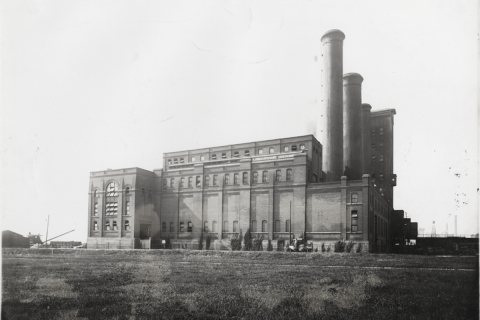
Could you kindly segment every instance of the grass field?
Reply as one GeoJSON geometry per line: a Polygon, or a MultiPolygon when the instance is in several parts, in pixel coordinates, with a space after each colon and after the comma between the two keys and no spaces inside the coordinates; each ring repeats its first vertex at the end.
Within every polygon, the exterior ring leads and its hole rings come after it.
{"type": "Polygon", "coordinates": [[[478,257],[444,257],[430,256],[318,253],[233,252],[171,250],[53,250],[3,249],[2,319],[71,319],[75,318],[102,319],[228,319],[478,319],[479,305],[478,257]]]}

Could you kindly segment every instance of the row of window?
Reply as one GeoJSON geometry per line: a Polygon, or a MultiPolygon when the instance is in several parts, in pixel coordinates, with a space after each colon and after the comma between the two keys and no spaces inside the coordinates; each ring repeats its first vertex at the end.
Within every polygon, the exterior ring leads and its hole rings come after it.
{"type": "MultiPolygon", "coordinates": [[[[105,222],[104,229],[104,230],[109,231],[116,231],[118,230],[117,221],[113,220],[111,225],[110,222],[110,221],[105,222]]],[[[124,229],[125,231],[129,231],[130,229],[130,225],[128,220],[125,220],[124,223],[124,229]]],[[[98,231],[99,229],[99,223],[96,221],[94,221],[93,224],[93,229],[94,231],[98,231]]]]}
{"type": "MultiPolygon", "coordinates": [[[[239,185],[240,179],[240,174],[236,172],[233,176],[233,185],[239,185]]],[[[254,171],[252,175],[252,180],[254,184],[259,183],[259,177],[258,172],[254,171]]],[[[282,170],[276,170],[275,175],[275,181],[282,181],[282,170]]],[[[287,169],[286,174],[285,181],[292,181],[292,169],[287,169]]],[[[248,184],[248,173],[243,171],[242,176],[242,184],[248,184]]],[[[263,171],[262,173],[261,182],[268,182],[268,171],[263,171]]],[[[226,186],[231,184],[230,174],[224,174],[224,179],[226,186]]],[[[195,187],[201,187],[201,176],[195,176],[195,187]]],[[[185,178],[181,176],[179,183],[180,183],[179,188],[186,188],[185,182],[185,178]]],[[[205,186],[210,186],[210,175],[205,175],[204,180],[205,186]]],[[[212,185],[217,187],[218,183],[218,175],[213,175],[213,181],[212,185]]],[[[193,188],[193,177],[188,177],[188,188],[193,188]]],[[[174,189],[175,185],[175,178],[170,178],[170,188],[174,189]]],[[[168,179],[163,179],[163,187],[168,188],[169,183],[168,179]]]]}
{"type": "MultiPolygon", "coordinates": [[[[284,146],[283,149],[284,152],[296,151],[305,149],[305,145],[301,144],[298,146],[295,144],[290,146],[284,146]]],[[[181,164],[186,162],[184,157],[177,158],[167,159],[167,165],[176,164],[181,164]]],[[[195,162],[198,158],[201,161],[205,161],[205,155],[201,155],[199,156],[193,156],[190,158],[191,162],[195,162]]],[[[218,154],[214,153],[210,155],[210,160],[217,160],[217,155],[218,154]]],[[[265,149],[261,148],[257,150],[257,155],[263,155],[265,149]]],[[[233,151],[233,157],[240,157],[240,151],[233,151]]],[[[221,159],[227,159],[227,153],[222,151],[221,155],[221,159]]],[[[268,150],[270,154],[275,153],[275,148],[271,146],[268,150]]],[[[250,150],[244,150],[244,156],[250,156],[250,150]]],[[[318,149],[317,152],[318,154],[318,149]]]]}
{"type": "MultiPolygon", "coordinates": [[[[257,220],[252,220],[250,227],[251,232],[268,232],[268,225],[266,220],[261,221],[261,225],[257,226],[257,220]]],[[[186,222],[187,228],[185,231],[185,222],[180,220],[179,225],[179,232],[193,232],[193,223],[190,221],[186,222]]],[[[210,229],[208,221],[204,221],[203,232],[210,232],[214,233],[217,232],[217,222],[214,220],[211,224],[211,228],[210,229]]],[[[230,226],[229,221],[224,221],[223,224],[222,232],[230,232],[230,226]]],[[[276,220],[274,226],[274,232],[283,232],[280,228],[280,220],[276,220]]],[[[233,221],[232,228],[232,232],[239,232],[238,221],[233,221]]],[[[290,232],[290,220],[286,220],[285,225],[284,232],[290,232]]],[[[174,222],[170,222],[168,232],[175,232],[174,227],[174,222]]],[[[162,222],[162,232],[167,232],[167,222],[162,222]]]]}
{"type": "MultiPolygon", "coordinates": [[[[371,135],[374,136],[375,136],[376,132],[376,128],[372,128],[371,131],[371,135]]],[[[379,129],[379,134],[382,135],[383,135],[384,131],[384,129],[385,128],[381,127],[379,129]]]]}

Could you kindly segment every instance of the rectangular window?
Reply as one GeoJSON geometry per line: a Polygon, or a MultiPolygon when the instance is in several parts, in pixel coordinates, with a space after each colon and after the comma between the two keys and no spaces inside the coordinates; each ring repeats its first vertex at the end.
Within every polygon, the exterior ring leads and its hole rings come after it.
{"type": "Polygon", "coordinates": [[[237,185],[239,184],[239,175],[240,174],[236,173],[234,175],[234,184],[237,185]]]}
{"type": "Polygon", "coordinates": [[[195,162],[196,158],[195,157],[191,157],[191,162],[195,162]]]}
{"type": "Polygon", "coordinates": [[[272,154],[275,152],[274,148],[272,147],[269,148],[269,153],[272,154]]]}
{"type": "Polygon", "coordinates": [[[275,232],[281,232],[280,227],[280,220],[276,220],[275,223],[275,232]]]}
{"type": "Polygon", "coordinates": [[[281,170],[276,170],[276,181],[281,181],[282,175],[282,174],[281,170]]]}
{"type": "Polygon", "coordinates": [[[229,228],[228,230],[228,221],[224,221],[224,227],[223,232],[228,232],[229,228]]]}
{"type": "Polygon", "coordinates": [[[234,157],[239,157],[239,152],[237,151],[234,152],[234,157]]]}
{"type": "Polygon", "coordinates": [[[163,186],[165,190],[168,186],[168,180],[167,179],[163,179],[163,186]]]}
{"type": "Polygon", "coordinates": [[[203,156],[200,156],[200,160],[203,161],[205,160],[205,156],[201,155],[203,156]]]}
{"type": "Polygon", "coordinates": [[[176,164],[178,163],[178,159],[176,158],[175,157],[173,163],[176,164]]]}
{"type": "Polygon", "coordinates": [[[264,220],[262,222],[262,232],[267,232],[267,222],[268,221],[264,220]]]}
{"type": "Polygon", "coordinates": [[[248,184],[248,174],[249,173],[245,172],[243,174],[243,183],[244,185],[248,184]]]}
{"type": "Polygon", "coordinates": [[[167,227],[166,222],[162,222],[162,232],[166,232],[167,227]]]}
{"type": "Polygon", "coordinates": [[[170,159],[168,159],[167,162],[168,165],[172,164],[172,160],[170,159]]]}
{"type": "Polygon", "coordinates": [[[228,185],[229,185],[230,181],[229,178],[229,174],[225,174],[225,184],[228,185]]]}
{"type": "Polygon", "coordinates": [[[358,199],[358,194],[356,193],[352,193],[351,196],[351,203],[357,203],[358,199]]]}
{"type": "Polygon", "coordinates": [[[192,188],[193,181],[193,177],[189,177],[188,180],[188,187],[191,188],[192,188]]]}
{"type": "Polygon", "coordinates": [[[236,232],[234,233],[238,232],[238,221],[234,221],[233,224],[233,232],[236,232]]]}
{"type": "Polygon", "coordinates": [[[180,158],[180,163],[184,163],[184,158],[180,158]]]}
{"type": "Polygon", "coordinates": [[[289,147],[288,146],[284,146],[284,152],[289,152],[289,147]]]}
{"type": "Polygon", "coordinates": [[[116,232],[117,228],[117,222],[115,221],[113,221],[113,230],[115,230],[116,232]]]}
{"type": "Polygon", "coordinates": [[[255,172],[253,172],[253,182],[254,184],[258,183],[258,174],[255,170],[255,172]]]}
{"type": "Polygon", "coordinates": [[[292,145],[291,147],[292,151],[297,151],[297,145],[292,145]]]}
{"type": "Polygon", "coordinates": [[[246,156],[250,156],[250,151],[249,150],[245,150],[244,155],[246,156]]]}
{"type": "Polygon", "coordinates": [[[110,223],[108,220],[105,224],[105,230],[110,230],[110,223]]]}
{"type": "Polygon", "coordinates": [[[304,144],[300,144],[300,150],[304,150],[305,149],[305,145],[304,144]]]}
{"type": "Polygon", "coordinates": [[[174,232],[174,223],[172,222],[170,222],[170,227],[169,231],[172,232],[174,232]]]}
{"type": "Polygon", "coordinates": [[[179,230],[180,232],[184,232],[184,223],[182,220],[179,225],[179,230]]]}
{"type": "Polygon", "coordinates": [[[258,154],[261,155],[263,154],[263,149],[258,149],[258,154]]]}
{"type": "Polygon", "coordinates": [[[209,232],[208,229],[208,223],[206,220],[204,223],[204,232],[209,232]]]}
{"type": "Polygon", "coordinates": [[[189,221],[188,224],[187,228],[189,229],[186,231],[191,232],[192,232],[193,228],[193,223],[189,221]]]}
{"type": "Polygon", "coordinates": [[[357,210],[352,210],[351,213],[351,232],[357,232],[358,221],[358,217],[357,210]]]}
{"type": "Polygon", "coordinates": [[[268,182],[268,173],[267,171],[263,171],[262,176],[262,182],[268,182]]]}
{"type": "Polygon", "coordinates": [[[209,182],[210,178],[207,174],[207,176],[205,176],[205,186],[209,186],[209,182]]]}
{"type": "Polygon", "coordinates": [[[286,220],[285,226],[285,230],[286,232],[290,232],[290,220],[286,220]]]}
{"type": "Polygon", "coordinates": [[[223,159],[227,158],[227,157],[226,153],[222,153],[222,157],[223,159]]]}
{"type": "Polygon", "coordinates": [[[218,182],[218,175],[214,175],[213,178],[213,186],[217,186],[218,182]]]}
{"type": "Polygon", "coordinates": [[[211,157],[212,160],[216,160],[217,159],[216,154],[212,154],[211,157]]]}
{"type": "Polygon", "coordinates": [[[196,186],[197,188],[201,187],[201,178],[202,177],[198,176],[196,178],[196,186]]]}

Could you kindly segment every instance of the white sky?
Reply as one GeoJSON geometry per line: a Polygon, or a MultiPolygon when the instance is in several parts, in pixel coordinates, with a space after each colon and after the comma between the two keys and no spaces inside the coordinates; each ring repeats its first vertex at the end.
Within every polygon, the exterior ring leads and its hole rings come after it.
{"type": "Polygon", "coordinates": [[[453,216],[458,215],[458,234],[478,233],[478,170],[477,47],[478,13],[477,2],[469,0],[391,1],[138,1],[34,1],[2,0],[1,46],[2,194],[3,230],[8,229],[25,235],[29,232],[46,235],[46,218],[50,215],[50,237],[75,229],[72,233],[57,240],[87,241],[87,225],[89,172],[110,168],[139,167],[149,170],[161,168],[163,152],[223,145],[315,133],[321,98],[321,37],[328,29],[340,29],[347,35],[344,44],[344,72],[359,72],[363,77],[363,102],[372,104],[373,109],[395,108],[395,172],[398,176],[398,185],[395,189],[395,209],[402,209],[428,233],[435,219],[437,233],[442,233],[449,222],[449,233],[453,233],[453,216]]]}

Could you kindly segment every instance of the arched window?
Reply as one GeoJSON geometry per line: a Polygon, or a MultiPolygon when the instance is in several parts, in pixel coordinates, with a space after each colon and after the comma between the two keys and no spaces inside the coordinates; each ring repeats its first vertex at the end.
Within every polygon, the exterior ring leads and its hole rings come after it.
{"type": "Polygon", "coordinates": [[[229,185],[230,181],[230,177],[229,174],[225,174],[225,184],[228,185],[229,185]]]}
{"type": "Polygon", "coordinates": [[[262,174],[262,182],[268,182],[268,173],[267,171],[263,171],[262,174]]]}
{"type": "Polygon", "coordinates": [[[245,172],[243,174],[243,184],[248,184],[248,174],[249,173],[245,172]]]}
{"type": "Polygon", "coordinates": [[[286,220],[286,224],[285,229],[286,232],[290,232],[290,223],[291,225],[290,220],[286,220]]]}
{"type": "Polygon", "coordinates": [[[251,228],[252,232],[257,232],[257,224],[256,220],[253,220],[251,223],[251,228]]]}
{"type": "Polygon", "coordinates": [[[212,232],[217,232],[217,223],[218,222],[214,221],[212,223],[212,232]]]}
{"type": "Polygon", "coordinates": [[[351,196],[351,203],[357,203],[358,199],[358,197],[357,193],[352,193],[351,196]]]}
{"type": "Polygon", "coordinates": [[[96,221],[94,221],[94,230],[97,231],[98,231],[98,222],[96,221]]]}
{"type": "Polygon", "coordinates": [[[213,186],[217,186],[218,184],[218,175],[214,175],[213,178],[213,186]]]}
{"type": "Polygon", "coordinates": [[[254,171],[256,172],[253,172],[253,182],[254,184],[258,183],[258,172],[254,171]]]}
{"type": "Polygon", "coordinates": [[[192,232],[193,230],[193,223],[190,221],[189,220],[187,227],[188,229],[187,230],[188,232],[192,232]]]}
{"type": "Polygon", "coordinates": [[[130,229],[129,221],[127,220],[125,220],[124,225],[124,229],[125,231],[129,231],[130,229]]]}
{"type": "Polygon", "coordinates": [[[273,231],[277,232],[281,232],[280,227],[280,220],[276,220],[275,223],[275,230],[273,231]]]}
{"type": "Polygon", "coordinates": [[[181,177],[180,182],[180,186],[178,187],[183,188],[184,188],[184,184],[185,178],[183,177],[181,177]]]}
{"type": "Polygon", "coordinates": [[[305,145],[304,144],[300,144],[300,150],[304,150],[305,149],[305,145]]]}
{"type": "Polygon", "coordinates": [[[267,228],[267,222],[268,221],[264,220],[262,222],[262,232],[266,232],[268,231],[267,228]]]}
{"type": "Polygon", "coordinates": [[[234,233],[238,232],[238,221],[233,221],[233,232],[236,232],[234,233]]]}
{"type": "Polygon", "coordinates": [[[263,153],[263,149],[258,149],[258,155],[262,155],[263,153]]]}
{"type": "Polygon", "coordinates": [[[288,152],[289,151],[289,147],[288,146],[284,146],[284,152],[288,152]]]}
{"type": "Polygon", "coordinates": [[[179,223],[179,230],[180,232],[184,232],[185,231],[184,228],[184,223],[185,222],[181,221],[179,223]]]}
{"type": "Polygon", "coordinates": [[[228,232],[229,228],[228,227],[228,221],[224,221],[224,228],[223,232],[228,232]]]}
{"type": "Polygon", "coordinates": [[[172,178],[170,180],[170,188],[172,188],[173,189],[175,184],[175,180],[176,179],[172,178]]]}
{"type": "Polygon", "coordinates": [[[291,181],[292,179],[292,169],[287,169],[286,174],[286,179],[287,181],[291,181]]]}
{"type": "Polygon", "coordinates": [[[167,226],[166,222],[162,222],[162,232],[166,232],[167,228],[167,226]]]}
{"type": "Polygon", "coordinates": [[[281,181],[282,174],[281,170],[276,170],[276,181],[281,181]]]}
{"type": "Polygon", "coordinates": [[[204,223],[204,232],[209,232],[208,229],[208,223],[206,220],[204,223]]]}
{"type": "Polygon", "coordinates": [[[239,184],[239,175],[240,174],[236,173],[234,175],[234,184],[237,185],[239,184]]]}
{"type": "Polygon", "coordinates": [[[193,184],[193,177],[189,177],[188,180],[188,187],[191,188],[192,188],[193,184]]]}
{"type": "Polygon", "coordinates": [[[127,195],[127,197],[130,193],[130,187],[126,187],[125,190],[125,195],[127,195]]]}
{"type": "Polygon", "coordinates": [[[205,186],[209,186],[209,181],[210,179],[209,175],[206,175],[205,178],[205,186]]]}
{"type": "Polygon", "coordinates": [[[292,145],[291,148],[292,151],[297,151],[297,145],[292,145]]]}
{"type": "Polygon", "coordinates": [[[196,186],[197,188],[201,187],[201,178],[202,177],[198,176],[196,178],[196,186]]]}
{"type": "Polygon", "coordinates": [[[114,219],[113,224],[113,230],[115,230],[116,232],[117,228],[117,223],[114,219]]]}
{"type": "Polygon", "coordinates": [[[106,215],[108,216],[117,215],[118,207],[118,187],[116,183],[112,182],[107,185],[106,193],[106,197],[105,214],[106,215]]]}

